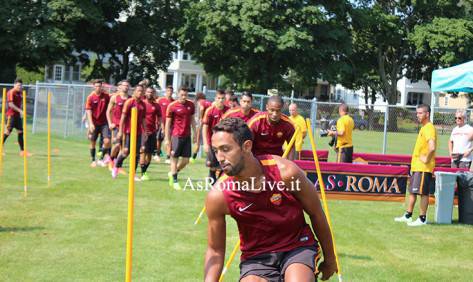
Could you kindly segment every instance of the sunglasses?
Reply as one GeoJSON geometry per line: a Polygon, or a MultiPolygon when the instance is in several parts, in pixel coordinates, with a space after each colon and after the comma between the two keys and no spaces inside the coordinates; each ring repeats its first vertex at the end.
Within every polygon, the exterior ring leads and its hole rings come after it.
{"type": "Polygon", "coordinates": [[[455,117],[455,120],[463,120],[463,118],[461,117],[455,117]]]}

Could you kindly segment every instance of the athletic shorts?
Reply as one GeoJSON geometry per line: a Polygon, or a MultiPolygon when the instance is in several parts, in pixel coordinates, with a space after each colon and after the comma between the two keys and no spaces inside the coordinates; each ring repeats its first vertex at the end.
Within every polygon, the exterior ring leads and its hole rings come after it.
{"type": "Polygon", "coordinates": [[[350,147],[337,148],[337,162],[340,163],[352,163],[353,161],[353,147],[354,146],[350,147]]]}
{"type": "Polygon", "coordinates": [[[216,157],[215,152],[211,149],[213,148],[209,148],[209,151],[207,152],[206,165],[207,167],[212,168],[219,168],[220,166],[220,165],[216,157]]]}
{"type": "Polygon", "coordinates": [[[162,141],[163,141],[165,137],[165,133],[163,128],[160,127],[157,132],[156,134],[157,140],[162,141]]]}
{"type": "Polygon", "coordinates": [[[429,195],[430,191],[430,185],[432,181],[432,173],[424,172],[412,172],[412,175],[410,179],[410,185],[409,192],[412,194],[429,195]]]}
{"type": "Polygon", "coordinates": [[[7,130],[10,134],[11,133],[14,127],[17,131],[22,131],[23,129],[22,118],[19,116],[7,116],[7,124],[6,122],[7,130]]]}
{"type": "Polygon", "coordinates": [[[110,138],[110,130],[107,124],[105,124],[103,125],[95,126],[95,130],[92,132],[89,131],[89,139],[92,141],[96,141],[98,137],[99,133],[102,137],[103,138],[110,138]]]}
{"type": "MultiPolygon", "coordinates": [[[[131,153],[130,147],[131,143],[131,134],[126,134],[123,138],[122,148],[126,148],[130,151],[128,152],[131,153]]],[[[137,157],[140,153],[141,145],[141,135],[137,135],[136,146],[136,151],[137,157]]]]}
{"type": "Polygon", "coordinates": [[[192,147],[191,138],[190,136],[186,137],[182,137],[172,136],[171,139],[171,156],[175,158],[181,157],[186,158],[190,158],[192,153],[192,147]]]}
{"type": "Polygon", "coordinates": [[[117,138],[119,130],[118,126],[117,128],[116,126],[115,128],[111,130],[112,134],[113,140],[112,139],[113,144],[120,144],[121,140],[117,138]]]}
{"type": "Polygon", "coordinates": [[[144,148],[144,153],[150,154],[154,153],[157,147],[156,133],[151,133],[151,134],[143,136],[142,148],[143,146],[144,148]]]}
{"type": "Polygon", "coordinates": [[[317,267],[319,258],[319,247],[315,245],[311,246],[300,247],[290,251],[285,252],[269,253],[253,257],[241,262],[240,265],[240,280],[246,276],[253,275],[263,278],[270,282],[277,282],[284,281],[285,270],[293,263],[300,263],[306,265],[314,272],[314,276],[317,271],[317,267]]]}

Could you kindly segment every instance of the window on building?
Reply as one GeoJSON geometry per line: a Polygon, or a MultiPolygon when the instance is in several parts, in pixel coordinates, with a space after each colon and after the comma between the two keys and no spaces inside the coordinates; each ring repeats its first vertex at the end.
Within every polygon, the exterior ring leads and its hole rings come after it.
{"type": "Polygon", "coordinates": [[[186,86],[188,88],[190,92],[195,92],[196,84],[196,74],[182,74],[182,86],[186,86]]]}
{"type": "Polygon", "coordinates": [[[183,60],[191,60],[191,57],[189,53],[183,52],[183,60]]]}
{"type": "Polygon", "coordinates": [[[173,82],[174,76],[173,74],[166,74],[166,76],[165,87],[169,86],[173,86],[173,82]]]}
{"type": "Polygon", "coordinates": [[[54,80],[58,81],[62,81],[63,79],[63,74],[64,66],[62,65],[55,65],[54,68],[54,80]]]}
{"type": "Polygon", "coordinates": [[[66,81],[70,81],[71,79],[71,70],[72,66],[70,66],[66,65],[65,67],[64,76],[64,80],[66,81]]]}
{"type": "Polygon", "coordinates": [[[47,66],[46,75],[46,79],[48,80],[52,80],[53,78],[53,70],[54,70],[53,66],[47,66]]]}
{"type": "Polygon", "coordinates": [[[425,93],[413,92],[408,92],[407,98],[407,105],[411,105],[415,106],[423,103],[423,94],[425,93]]]}
{"type": "Polygon", "coordinates": [[[78,64],[77,64],[73,66],[72,75],[72,81],[80,81],[81,79],[81,66],[78,64]]]}
{"type": "Polygon", "coordinates": [[[217,89],[218,79],[219,78],[209,75],[203,75],[203,87],[204,85],[210,90],[215,90],[217,89]]]}

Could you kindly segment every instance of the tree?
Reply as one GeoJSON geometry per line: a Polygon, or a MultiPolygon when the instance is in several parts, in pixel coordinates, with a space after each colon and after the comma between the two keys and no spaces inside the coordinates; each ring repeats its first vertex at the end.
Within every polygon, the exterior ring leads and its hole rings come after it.
{"type": "Polygon", "coordinates": [[[207,72],[213,74],[223,74],[232,80],[248,85],[254,84],[257,91],[264,91],[283,81],[290,68],[306,80],[313,80],[321,76],[321,69],[335,66],[334,62],[343,51],[350,47],[345,44],[350,35],[346,28],[348,3],[344,1],[292,1],[276,0],[272,1],[254,0],[241,1],[235,0],[204,0],[200,1],[187,1],[184,9],[185,21],[178,33],[181,46],[203,65],[207,72]]]}
{"type": "Polygon", "coordinates": [[[73,0],[66,1],[60,0],[43,1],[25,0],[10,0],[2,2],[0,6],[0,52],[2,55],[0,62],[0,81],[13,81],[15,77],[17,65],[31,71],[37,71],[45,65],[59,59],[68,58],[73,50],[72,41],[70,34],[71,29],[77,22],[86,16],[73,0]]]}
{"type": "Polygon", "coordinates": [[[167,67],[171,59],[172,51],[176,50],[176,37],[173,31],[180,22],[180,1],[158,0],[138,0],[134,1],[120,0],[95,1],[90,10],[88,18],[81,21],[75,28],[76,39],[75,44],[76,50],[94,52],[98,58],[94,58],[91,77],[113,78],[117,80],[129,78],[135,83],[144,77],[157,77],[159,70],[167,67]]]}

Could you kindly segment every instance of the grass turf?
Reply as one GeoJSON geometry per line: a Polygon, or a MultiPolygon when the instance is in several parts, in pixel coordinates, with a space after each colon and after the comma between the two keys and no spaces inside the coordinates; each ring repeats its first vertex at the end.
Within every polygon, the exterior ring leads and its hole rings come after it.
{"type": "MultiPolygon", "coordinates": [[[[86,141],[54,137],[52,146],[56,152],[53,156],[53,169],[52,186],[47,188],[46,175],[46,135],[29,135],[29,148],[35,155],[28,160],[29,168],[28,196],[23,198],[23,161],[19,156],[15,133],[7,142],[4,168],[0,183],[0,281],[115,281],[124,279],[127,205],[127,176],[112,180],[106,168],[90,168],[86,141]]],[[[441,225],[431,224],[423,228],[409,228],[403,224],[393,223],[393,217],[401,214],[404,209],[402,203],[339,201],[329,201],[344,279],[348,281],[387,281],[470,280],[473,267],[471,241],[472,227],[463,225],[441,225]]],[[[206,218],[197,227],[193,223],[203,204],[205,192],[193,191],[175,191],[167,187],[168,165],[153,163],[150,168],[151,181],[136,183],[133,276],[136,281],[201,281],[203,274],[203,258],[206,246],[206,218]]],[[[354,138],[357,151],[379,152],[378,140],[382,140],[382,134],[357,131],[354,138]]],[[[392,142],[393,153],[410,153],[416,135],[398,134],[392,142]]],[[[203,163],[199,161],[184,170],[179,177],[197,179],[207,175],[203,163]]],[[[227,257],[238,238],[236,226],[232,218],[227,219],[227,257]]],[[[235,281],[238,277],[237,259],[227,274],[226,281],[235,281]]],[[[430,207],[428,219],[433,220],[434,207],[430,207]]],[[[325,139],[319,140],[320,148],[324,148],[325,139]]],[[[441,138],[439,146],[447,145],[441,138]]]]}

